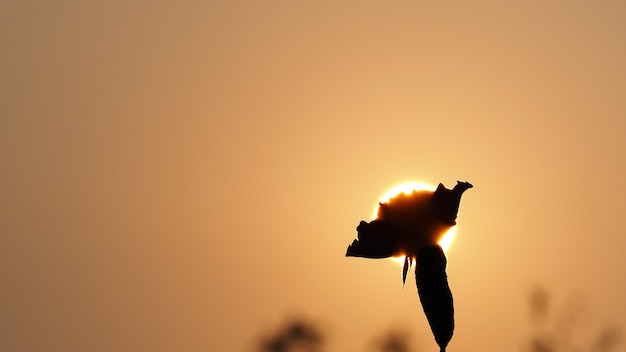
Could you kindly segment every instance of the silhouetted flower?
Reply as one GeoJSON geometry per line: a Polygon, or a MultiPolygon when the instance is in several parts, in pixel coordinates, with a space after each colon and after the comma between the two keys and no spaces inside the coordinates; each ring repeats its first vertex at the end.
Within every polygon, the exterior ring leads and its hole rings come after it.
{"type": "Polygon", "coordinates": [[[401,282],[405,283],[408,270],[415,259],[416,263],[416,282],[421,303],[437,343],[443,352],[452,337],[454,326],[454,311],[452,294],[448,284],[446,272],[446,257],[438,243],[446,232],[455,224],[462,194],[472,186],[469,182],[458,182],[451,191],[440,183],[435,191],[414,191],[409,194],[401,193],[384,203],[380,203],[376,219],[370,222],[361,221],[357,227],[358,237],[347,247],[346,256],[373,258],[384,258],[392,256],[405,256],[401,282]]]}

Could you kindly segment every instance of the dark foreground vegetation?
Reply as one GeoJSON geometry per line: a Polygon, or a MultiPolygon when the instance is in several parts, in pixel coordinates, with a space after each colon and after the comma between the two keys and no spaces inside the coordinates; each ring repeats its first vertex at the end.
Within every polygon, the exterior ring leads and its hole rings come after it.
{"type": "MultiPolygon", "coordinates": [[[[621,327],[614,325],[606,325],[592,332],[590,341],[579,342],[576,338],[583,329],[591,328],[583,324],[588,315],[582,296],[572,296],[563,304],[558,306],[554,305],[548,292],[544,288],[536,287],[529,296],[530,322],[533,328],[533,334],[526,338],[526,344],[521,348],[522,352],[611,352],[618,351],[621,344],[621,327]]],[[[324,346],[325,334],[319,325],[305,318],[300,317],[291,319],[272,333],[261,338],[256,349],[261,352],[318,352],[327,351],[324,346]]],[[[424,350],[416,347],[412,340],[410,332],[399,330],[391,330],[370,341],[371,351],[390,352],[416,352],[424,350]]]]}

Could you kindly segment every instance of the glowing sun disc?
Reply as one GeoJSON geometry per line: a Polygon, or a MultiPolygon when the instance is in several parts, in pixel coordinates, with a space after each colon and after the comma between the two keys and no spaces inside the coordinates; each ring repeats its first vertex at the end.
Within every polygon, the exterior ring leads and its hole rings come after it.
{"type": "MultiPolygon", "coordinates": [[[[433,191],[437,190],[435,186],[420,182],[406,182],[393,187],[382,196],[379,201],[381,203],[385,203],[395,196],[401,193],[410,194],[415,190],[419,191],[424,190],[433,191]]],[[[447,231],[439,242],[439,244],[445,252],[447,252],[453,241],[456,231],[456,226],[453,226],[447,231]]],[[[404,257],[394,257],[391,259],[402,264],[404,263],[404,257]]],[[[373,212],[372,220],[376,218],[378,211],[378,203],[373,212]]]]}

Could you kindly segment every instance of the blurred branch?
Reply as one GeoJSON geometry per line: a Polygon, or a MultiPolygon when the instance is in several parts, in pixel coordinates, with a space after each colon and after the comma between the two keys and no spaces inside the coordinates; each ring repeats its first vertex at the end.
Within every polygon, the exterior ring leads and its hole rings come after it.
{"type": "Polygon", "coordinates": [[[536,286],[530,293],[529,298],[530,303],[531,317],[537,325],[538,324],[543,325],[548,316],[550,305],[550,297],[548,293],[544,288],[540,286],[536,286]]]}
{"type": "MultiPolygon", "coordinates": [[[[551,313],[550,300],[550,296],[545,288],[538,286],[533,289],[529,296],[531,318],[533,322],[538,328],[534,336],[530,338],[529,349],[532,352],[560,352],[583,351],[582,349],[573,347],[571,337],[577,335],[575,330],[580,327],[585,319],[587,310],[584,297],[580,295],[570,296],[567,300],[566,304],[562,310],[558,311],[556,317],[551,313]],[[548,319],[552,321],[552,329],[546,327],[548,319]]],[[[618,326],[612,326],[602,330],[594,340],[589,350],[592,352],[609,352],[618,346],[620,342],[621,330],[618,326]]]]}
{"type": "Polygon", "coordinates": [[[392,330],[378,340],[375,344],[375,349],[382,352],[410,352],[410,339],[411,335],[407,332],[399,330],[392,330]]]}
{"type": "Polygon", "coordinates": [[[601,332],[594,342],[592,351],[596,352],[600,352],[611,351],[619,345],[621,337],[621,329],[616,326],[609,326],[602,330],[601,332]]]}
{"type": "Polygon", "coordinates": [[[260,347],[260,351],[265,352],[288,352],[295,351],[316,352],[321,351],[321,347],[323,338],[318,328],[313,324],[302,319],[296,319],[289,322],[273,336],[262,340],[260,347]]]}

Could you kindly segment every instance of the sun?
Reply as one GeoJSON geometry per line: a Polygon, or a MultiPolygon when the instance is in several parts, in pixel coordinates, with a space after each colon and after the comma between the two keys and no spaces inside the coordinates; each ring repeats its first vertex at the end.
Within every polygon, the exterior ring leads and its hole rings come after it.
{"type": "MultiPolygon", "coordinates": [[[[379,201],[381,203],[387,202],[395,196],[401,193],[410,194],[415,190],[420,191],[422,190],[435,191],[436,187],[427,183],[419,182],[406,182],[393,187],[382,196],[379,201]]],[[[439,242],[439,244],[445,252],[447,252],[453,241],[456,231],[456,226],[452,226],[445,234],[439,242]]],[[[402,264],[404,263],[404,257],[393,257],[391,259],[402,264]]],[[[372,215],[372,219],[376,218],[378,211],[378,204],[377,204],[372,215]]]]}

